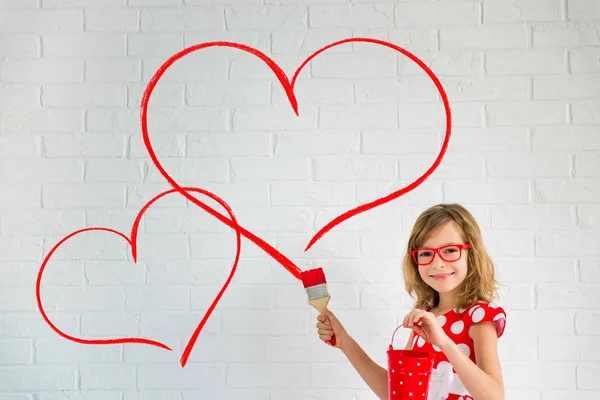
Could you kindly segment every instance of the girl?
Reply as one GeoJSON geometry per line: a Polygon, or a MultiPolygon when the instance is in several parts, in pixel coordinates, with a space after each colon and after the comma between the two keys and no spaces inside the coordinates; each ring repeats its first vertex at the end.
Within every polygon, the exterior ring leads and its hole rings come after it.
{"type": "MultiPolygon", "coordinates": [[[[506,316],[505,311],[492,300],[497,294],[497,283],[494,276],[494,266],[485,249],[479,227],[472,215],[462,206],[455,204],[440,204],[425,210],[418,218],[412,230],[403,262],[403,272],[406,290],[415,301],[415,308],[404,317],[403,326],[412,330],[405,349],[425,350],[435,352],[436,358],[431,376],[428,400],[504,400],[504,387],[497,349],[497,340],[504,331],[506,316]]],[[[388,372],[371,359],[346,331],[334,314],[327,310],[324,315],[318,315],[317,329],[321,340],[327,342],[335,333],[336,339],[335,346],[342,351],[365,382],[381,400],[388,400],[388,372]]]]}

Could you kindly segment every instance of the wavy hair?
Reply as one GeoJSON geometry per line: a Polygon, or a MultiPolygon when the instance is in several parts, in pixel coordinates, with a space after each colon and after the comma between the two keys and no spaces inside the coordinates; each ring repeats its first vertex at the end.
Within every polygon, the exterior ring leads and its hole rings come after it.
{"type": "Polygon", "coordinates": [[[415,223],[409,238],[402,265],[405,287],[411,298],[415,299],[415,308],[430,310],[439,304],[439,294],[422,280],[418,268],[411,255],[411,251],[421,247],[433,232],[451,221],[461,234],[464,243],[469,243],[472,247],[467,251],[467,274],[463,282],[458,286],[456,307],[463,310],[478,301],[491,302],[498,294],[498,286],[500,286],[495,277],[495,266],[484,245],[480,228],[472,214],[464,206],[457,204],[438,204],[427,209],[420,214],[415,223]]]}

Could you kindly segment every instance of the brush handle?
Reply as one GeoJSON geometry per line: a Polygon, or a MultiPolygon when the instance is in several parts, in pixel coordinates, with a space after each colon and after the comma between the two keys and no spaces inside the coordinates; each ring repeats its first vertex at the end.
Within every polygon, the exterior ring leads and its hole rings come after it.
{"type": "MultiPolygon", "coordinates": [[[[311,300],[309,302],[314,308],[318,310],[320,314],[324,316],[326,318],[326,322],[330,322],[329,318],[325,315],[325,312],[327,308],[328,303],[330,299],[330,296],[325,296],[327,297],[323,297],[311,300]]],[[[331,339],[327,342],[334,347],[336,343],[336,337],[334,332],[331,339]]]]}

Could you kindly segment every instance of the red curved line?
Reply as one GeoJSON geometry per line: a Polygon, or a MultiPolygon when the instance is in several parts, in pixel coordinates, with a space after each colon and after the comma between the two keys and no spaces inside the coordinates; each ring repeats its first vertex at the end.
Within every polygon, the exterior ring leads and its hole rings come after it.
{"type": "Polygon", "coordinates": [[[402,53],[418,64],[432,79],[442,98],[446,115],[446,132],[443,144],[438,156],[430,168],[420,177],[412,183],[404,188],[374,201],[366,203],[345,212],[331,221],[318,231],[309,242],[304,251],[309,250],[320,238],[334,227],[348,219],[356,215],[369,210],[393,200],[413,190],[424,182],[438,167],[446,152],[451,134],[451,122],[452,124],[451,112],[447,95],[441,83],[437,77],[429,67],[413,54],[397,46],[390,43],[375,39],[363,38],[352,38],[339,41],[331,44],[317,51],[307,58],[303,64],[297,70],[292,81],[292,88],[298,75],[303,66],[318,54],[328,48],[347,42],[367,42],[379,44],[389,47],[402,53]]]}
{"type": "Polygon", "coordinates": [[[153,345],[168,350],[172,350],[171,348],[157,341],[147,339],[139,338],[102,339],[83,339],[71,336],[60,330],[48,317],[41,301],[41,281],[43,273],[48,262],[53,254],[59,246],[72,237],[83,232],[96,230],[101,231],[105,231],[116,234],[123,238],[131,245],[131,242],[129,238],[120,232],[109,228],[94,227],[81,229],[66,236],[53,247],[45,258],[39,270],[36,282],[36,301],[41,314],[45,322],[58,334],[64,338],[82,344],[109,344],[132,343],[137,343],[153,345]]]}
{"type": "MultiPolygon", "coordinates": [[[[236,255],[228,278],[215,298],[202,319],[188,341],[180,360],[182,367],[185,366],[193,348],[204,326],[219,302],[230,283],[237,269],[241,252],[241,235],[238,229],[236,229],[236,247],[237,245],[236,255]]],[[[225,208],[230,216],[232,222],[239,226],[232,210],[226,202],[212,193],[203,189],[195,188],[182,188],[187,191],[199,191],[212,198],[225,208]]]]}
{"type": "Polygon", "coordinates": [[[216,218],[233,229],[239,232],[252,241],[277,261],[295,277],[299,280],[301,279],[301,271],[295,264],[279,251],[265,241],[244,228],[238,225],[233,224],[229,219],[212,208],[200,202],[193,196],[187,192],[168,174],[159,161],[154,151],[149,138],[147,122],[147,110],[149,101],[151,94],[159,80],[168,68],[176,61],[190,53],[207,47],[220,46],[233,47],[250,53],[262,59],[274,72],[285,89],[291,104],[297,114],[297,102],[286,75],[276,63],[263,53],[249,46],[231,42],[208,42],[189,47],[177,53],[168,59],[158,70],[151,79],[144,92],[142,99],[141,116],[140,114],[142,132],[145,145],[153,162],[163,176],[178,192],[216,218]]]}

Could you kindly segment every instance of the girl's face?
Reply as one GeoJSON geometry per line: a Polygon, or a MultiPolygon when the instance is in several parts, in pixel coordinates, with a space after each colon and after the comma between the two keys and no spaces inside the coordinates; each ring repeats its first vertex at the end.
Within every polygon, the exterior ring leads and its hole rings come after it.
{"type": "MultiPolygon", "coordinates": [[[[463,281],[466,277],[468,265],[467,262],[467,249],[458,250],[449,248],[445,250],[440,250],[444,258],[452,260],[460,255],[459,259],[455,261],[444,261],[437,252],[426,251],[420,252],[422,260],[427,258],[433,256],[433,261],[427,265],[418,265],[420,275],[424,282],[441,294],[450,292],[457,288],[463,281]]],[[[432,232],[421,248],[431,248],[435,249],[452,244],[464,244],[461,233],[456,228],[453,222],[450,221],[437,230],[432,232]]]]}

